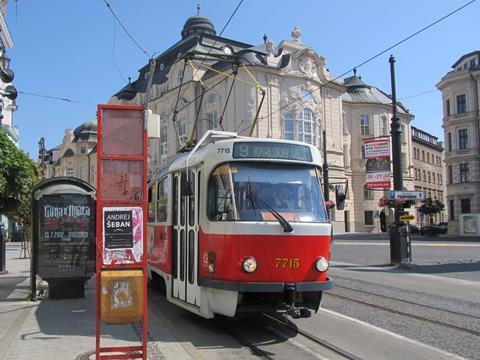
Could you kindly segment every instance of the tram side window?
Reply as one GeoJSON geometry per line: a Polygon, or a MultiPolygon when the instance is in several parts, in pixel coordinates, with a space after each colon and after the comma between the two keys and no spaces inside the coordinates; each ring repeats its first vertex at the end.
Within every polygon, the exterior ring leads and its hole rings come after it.
{"type": "Polygon", "coordinates": [[[157,222],[166,222],[167,220],[168,193],[169,182],[167,177],[158,183],[158,187],[157,208],[157,222]]]}
{"type": "Polygon", "coordinates": [[[154,222],[156,217],[155,216],[156,203],[157,195],[157,183],[154,183],[149,186],[148,193],[148,222],[154,222]]]}
{"type": "Polygon", "coordinates": [[[232,190],[232,187],[230,175],[230,170],[228,165],[222,165],[215,170],[209,180],[208,189],[208,217],[213,220],[233,220],[232,190]]]}

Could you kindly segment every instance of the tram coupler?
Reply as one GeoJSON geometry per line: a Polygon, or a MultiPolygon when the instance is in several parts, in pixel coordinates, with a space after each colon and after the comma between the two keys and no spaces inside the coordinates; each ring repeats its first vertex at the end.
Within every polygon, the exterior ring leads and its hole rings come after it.
{"type": "Polygon", "coordinates": [[[287,314],[293,318],[293,319],[306,318],[312,317],[311,316],[311,311],[308,309],[307,308],[303,308],[289,307],[288,311],[287,309],[287,314]]]}

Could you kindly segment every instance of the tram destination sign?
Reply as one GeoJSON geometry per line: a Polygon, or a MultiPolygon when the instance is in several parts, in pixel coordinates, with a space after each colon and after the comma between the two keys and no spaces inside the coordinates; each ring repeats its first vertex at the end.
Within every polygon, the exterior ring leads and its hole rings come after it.
{"type": "Polygon", "coordinates": [[[275,159],[293,160],[311,162],[312,158],[311,149],[307,146],[294,144],[284,143],[258,142],[236,142],[233,147],[233,158],[240,158],[275,159]]]}

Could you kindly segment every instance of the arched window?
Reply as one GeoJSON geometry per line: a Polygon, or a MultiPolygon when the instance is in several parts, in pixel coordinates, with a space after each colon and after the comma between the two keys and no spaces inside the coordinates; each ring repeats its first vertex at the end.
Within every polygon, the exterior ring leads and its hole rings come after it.
{"type": "Polygon", "coordinates": [[[294,140],[304,142],[309,144],[316,145],[316,138],[314,122],[314,115],[312,109],[304,108],[298,115],[295,119],[292,115],[288,115],[284,120],[283,129],[283,135],[284,139],[290,140],[294,140]]]}

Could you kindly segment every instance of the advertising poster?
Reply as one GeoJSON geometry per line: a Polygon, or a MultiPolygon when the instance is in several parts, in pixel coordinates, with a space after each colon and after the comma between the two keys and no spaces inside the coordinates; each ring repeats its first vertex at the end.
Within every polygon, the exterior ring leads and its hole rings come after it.
{"type": "Polygon", "coordinates": [[[107,207],[103,209],[103,261],[105,265],[134,264],[142,262],[143,254],[143,212],[141,207],[107,207]]]}
{"type": "Polygon", "coordinates": [[[94,268],[94,263],[95,211],[94,200],[89,196],[74,194],[63,194],[61,195],[46,195],[41,198],[39,209],[39,244],[38,249],[39,253],[38,274],[44,278],[66,278],[90,276],[94,268]]]}
{"type": "Polygon", "coordinates": [[[390,149],[390,138],[380,138],[376,139],[364,139],[364,148],[366,163],[366,179],[364,187],[368,189],[379,188],[389,188],[391,184],[390,149]]]}

